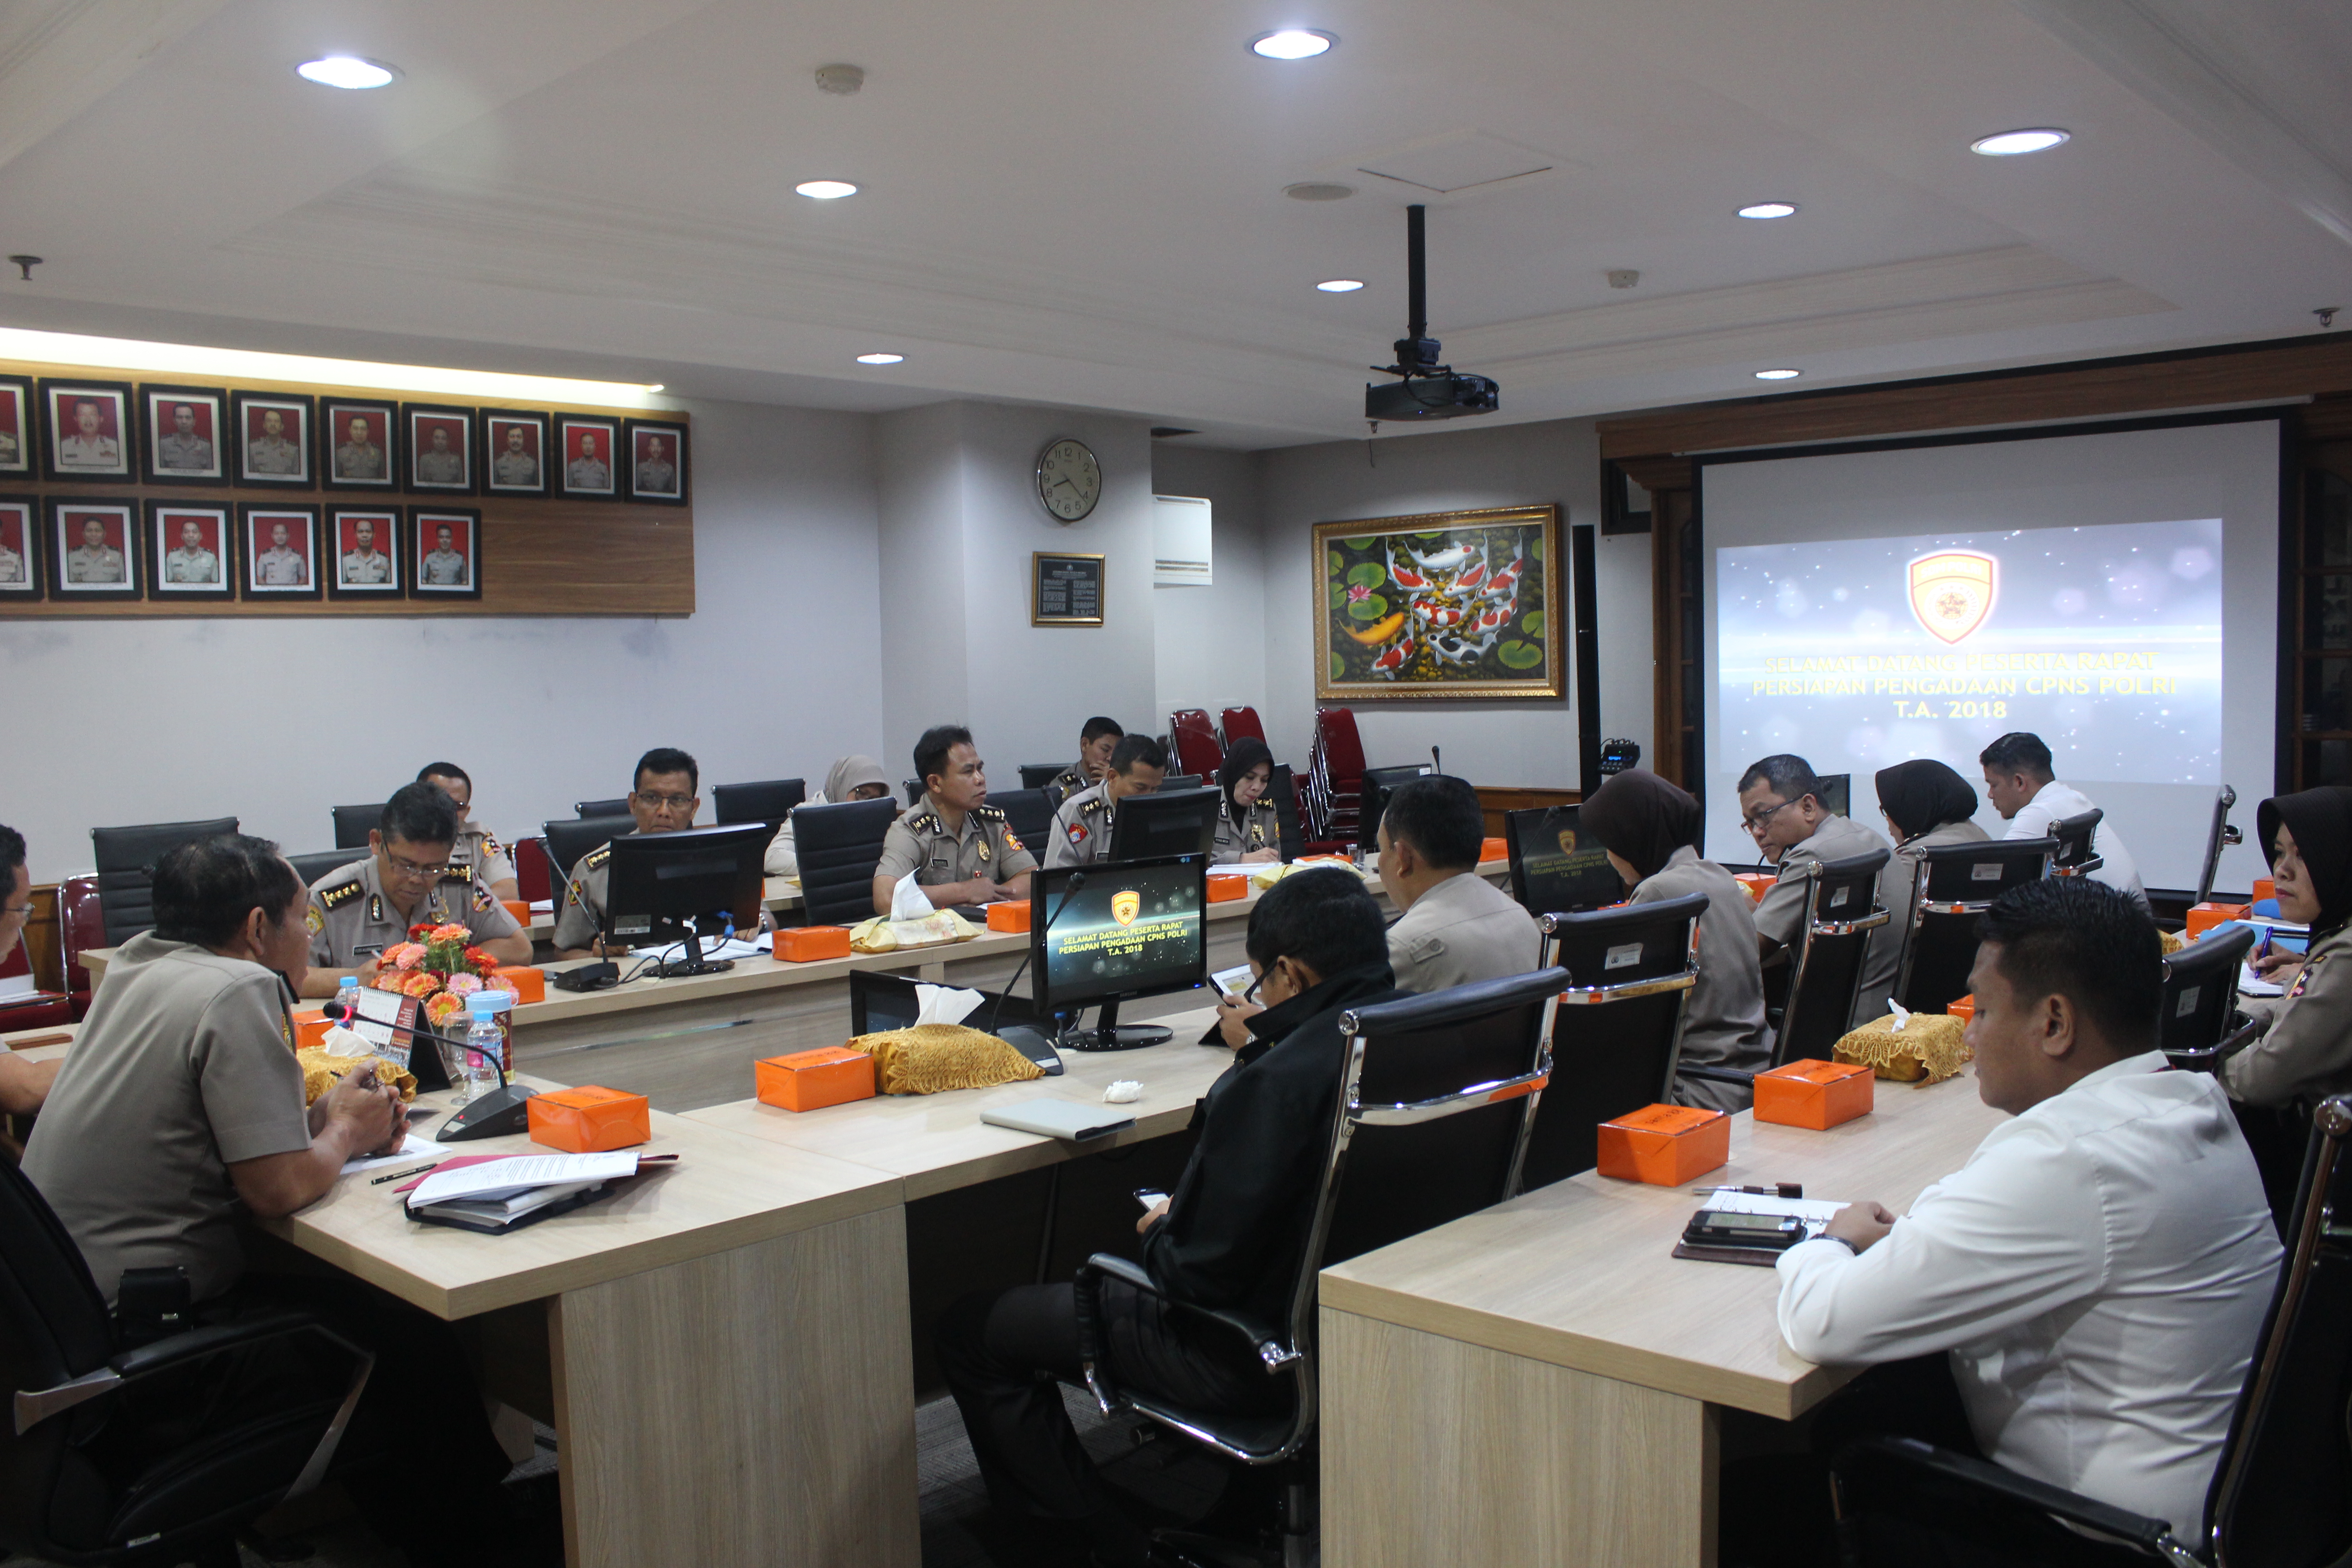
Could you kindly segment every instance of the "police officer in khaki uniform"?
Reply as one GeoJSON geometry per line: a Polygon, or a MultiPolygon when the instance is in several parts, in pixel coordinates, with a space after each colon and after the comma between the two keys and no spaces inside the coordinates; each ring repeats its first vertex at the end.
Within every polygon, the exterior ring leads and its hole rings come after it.
{"type": "Polygon", "coordinates": [[[1142,735],[1125,735],[1115,743],[1106,778],[1066,799],[1058,810],[1047,847],[1048,867],[1091,865],[1108,855],[1118,804],[1128,797],[1156,793],[1164,780],[1168,760],[1165,749],[1153,738],[1142,735]]]}
{"type": "MultiPolygon", "coordinates": [[[[1776,949],[1793,946],[1810,914],[1807,906],[1808,873],[1814,865],[1894,848],[1885,837],[1866,826],[1828,810],[1818,796],[1816,776],[1804,758],[1777,753],[1751,764],[1739,780],[1738,801],[1744,825],[1765,855],[1778,864],[1777,880],[1754,910],[1761,954],[1769,960],[1776,949]]],[[[1857,1026],[1885,1015],[1900,963],[1906,928],[1892,920],[1871,934],[1851,1023],[1857,1026]]]]}
{"type": "Polygon", "coordinates": [[[1046,785],[1049,805],[1057,808],[1074,795],[1104,781],[1109,772],[1112,751],[1126,733],[1121,726],[1109,717],[1097,716],[1087,720],[1082,729],[1079,760],[1055,775],[1046,785]]]}
{"type": "Polygon", "coordinates": [[[386,804],[378,828],[370,832],[370,858],[331,872],[312,887],[308,911],[311,965],[302,985],[303,995],[332,997],[345,973],[356,973],[363,984],[373,980],[384,949],[407,940],[413,925],[463,923],[473,942],[503,963],[529,963],[532,948],[514,919],[468,866],[449,864],[457,832],[457,814],[446,795],[431,784],[413,784],[398,791],[386,804]]]}
{"type": "Polygon", "coordinates": [[[2241,997],[2242,1009],[2266,1026],[2252,1044],[2222,1064],[2220,1076],[2232,1099],[2253,1108],[2305,1107],[2352,1089],[2352,789],[2324,786],[2262,802],[2257,817],[2261,845],[2270,861],[2281,918],[2306,924],[2312,932],[2306,954],[2298,957],[2283,948],[2253,961],[2263,978],[2287,987],[2283,997],[2241,997]]]}
{"type": "Polygon", "coordinates": [[[465,864],[502,900],[517,900],[521,897],[515,866],[509,850],[485,829],[472,821],[470,815],[472,787],[469,775],[454,763],[434,762],[419,772],[415,782],[434,784],[448,796],[458,816],[459,834],[450,855],[451,865],[465,864]]]}
{"type": "MultiPolygon", "coordinates": [[[[659,834],[692,828],[698,808],[698,764],[691,755],[677,748],[658,747],[646,752],[637,763],[628,805],[638,834],[659,834]]],[[[609,876],[610,846],[606,844],[589,853],[570,869],[551,940],[561,957],[601,956],[627,951],[631,944],[619,941],[607,942],[603,935],[609,876]]]]}
{"type": "Polygon", "coordinates": [[[1377,831],[1382,888],[1403,912],[1387,931],[1391,967],[1399,988],[1423,993],[1530,972],[1538,967],[1542,935],[1535,918],[1515,900],[1475,873],[1485,830],[1483,814],[1475,791],[1465,781],[1447,774],[1413,778],[1392,793],[1377,831]]]}
{"type": "Polygon", "coordinates": [[[1263,741],[1244,736],[1225,752],[1216,780],[1223,796],[1212,858],[1214,864],[1276,862],[1282,858],[1279,823],[1276,805],[1267,795],[1273,767],[1270,751],[1263,741]]]}
{"type": "Polygon", "coordinates": [[[986,805],[985,769],[967,728],[940,725],[926,731],[917,743],[913,758],[926,791],[918,809],[900,816],[888,829],[872,887],[875,912],[888,914],[897,881],[911,871],[936,908],[1027,899],[1035,860],[1013,833],[1002,810],[986,805]]]}

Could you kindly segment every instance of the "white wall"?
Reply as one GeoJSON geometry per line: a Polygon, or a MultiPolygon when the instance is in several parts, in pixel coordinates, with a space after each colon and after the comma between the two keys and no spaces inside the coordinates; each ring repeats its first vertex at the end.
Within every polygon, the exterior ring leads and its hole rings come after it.
{"type": "Polygon", "coordinates": [[[871,416],[722,403],[694,404],[697,614],[685,619],[517,618],[79,621],[0,622],[0,665],[17,759],[0,792],[0,817],[26,834],[37,881],[89,868],[89,826],[232,815],[296,853],[331,847],[330,805],[382,799],[427,761],[446,756],[474,773],[480,817],[500,834],[523,834],[586,796],[624,794],[635,755],[659,742],[695,752],[709,783],[803,774],[815,783],[836,754],[881,748],[881,668],[873,656],[881,613],[871,416]]]}
{"type": "Polygon", "coordinates": [[[1150,730],[1160,731],[1169,713],[1181,708],[1204,708],[1213,720],[1224,706],[1251,706],[1263,711],[1266,691],[1265,550],[1262,529],[1259,454],[1229,450],[1184,447],[1162,441],[1153,444],[1154,493],[1207,499],[1212,505],[1213,582],[1209,586],[1163,586],[1155,589],[1155,698],[1150,730]]]}

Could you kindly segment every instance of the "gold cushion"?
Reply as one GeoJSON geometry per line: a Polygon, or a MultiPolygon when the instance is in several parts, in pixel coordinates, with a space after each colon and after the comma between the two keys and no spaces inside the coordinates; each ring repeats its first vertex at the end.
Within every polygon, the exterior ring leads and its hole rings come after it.
{"type": "Polygon", "coordinates": [[[377,1056],[334,1056],[322,1047],[311,1047],[297,1051],[297,1060],[303,1072],[306,1105],[316,1101],[340,1079],[363,1066],[373,1065],[379,1082],[396,1086],[404,1101],[415,1100],[418,1084],[415,1075],[377,1056]]]}
{"type": "Polygon", "coordinates": [[[1964,1025],[1958,1017],[1944,1015],[1913,1014],[1901,1032],[1895,1032],[1894,1016],[1881,1016],[1839,1038],[1832,1050],[1835,1060],[1871,1066],[1876,1078],[1901,1082],[1938,1081],[1953,1077],[1972,1059],[1972,1052],[1963,1040],[1964,1025]]]}
{"type": "Polygon", "coordinates": [[[958,1025],[931,1025],[867,1034],[846,1040],[846,1048],[870,1055],[875,1059],[878,1089],[885,1094],[927,1094],[954,1089],[982,1088],[1045,1077],[1044,1069],[1002,1038],[958,1025]]]}

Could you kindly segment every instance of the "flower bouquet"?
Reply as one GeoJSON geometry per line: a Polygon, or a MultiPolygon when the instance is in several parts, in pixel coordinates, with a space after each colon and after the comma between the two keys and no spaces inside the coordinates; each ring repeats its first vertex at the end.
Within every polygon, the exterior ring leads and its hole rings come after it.
{"type": "Polygon", "coordinates": [[[513,991],[511,984],[495,976],[499,962],[484,950],[468,942],[469,931],[463,924],[449,923],[435,926],[421,924],[410,927],[409,941],[391,946],[382,955],[371,987],[416,998],[429,1025],[437,1032],[465,1015],[467,996],[486,989],[513,991]]]}

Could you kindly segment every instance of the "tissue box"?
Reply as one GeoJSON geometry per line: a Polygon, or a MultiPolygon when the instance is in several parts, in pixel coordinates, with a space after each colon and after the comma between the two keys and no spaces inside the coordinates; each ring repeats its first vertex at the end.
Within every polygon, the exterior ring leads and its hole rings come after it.
{"type": "Polygon", "coordinates": [[[780,928],[774,932],[772,946],[772,956],[779,961],[800,963],[848,957],[851,950],[849,928],[832,925],[780,928]]]}
{"type": "Polygon", "coordinates": [[[1735,878],[1748,892],[1752,901],[1760,902],[1778,879],[1775,876],[1759,873],[1737,873],[1735,878]]]}
{"type": "Polygon", "coordinates": [[[992,931],[1011,933],[1027,932],[1032,927],[1032,904],[1026,900],[992,902],[986,907],[986,927],[992,931]]]}
{"type": "Polygon", "coordinates": [[[1960,1019],[1964,1026],[1972,1020],[1974,1009],[1973,995],[1969,994],[1958,998],[1948,1005],[1947,1011],[1948,1015],[1960,1019]]]}
{"type": "Polygon", "coordinates": [[[2186,914],[2186,935],[2192,941],[2199,939],[2206,931],[2221,924],[2245,918],[2250,911],[2250,905],[2215,903],[2208,901],[2190,906],[2186,914]]]}
{"type": "Polygon", "coordinates": [[[1730,1119],[1722,1111],[1654,1103],[1598,1126],[1598,1171],[1604,1176],[1668,1186],[1683,1184],[1727,1163],[1730,1119]]]}
{"type": "Polygon", "coordinates": [[[875,1059],[867,1054],[831,1046],[755,1061],[756,1096],[761,1102],[793,1111],[805,1111],[876,1096],[875,1059]]]}
{"type": "Polygon", "coordinates": [[[517,1005],[540,1003],[546,1001],[546,979],[543,970],[530,966],[502,966],[494,971],[494,976],[509,983],[514,990],[517,1005]]]}
{"type": "Polygon", "coordinates": [[[527,928],[532,923],[530,905],[527,901],[513,900],[504,900],[499,902],[520,926],[527,928]]]}
{"type": "Polygon", "coordinates": [[[1508,848],[1507,840],[1501,837],[1484,837],[1482,842],[1479,858],[1482,864],[1507,860],[1508,848]]]}
{"type": "Polygon", "coordinates": [[[1213,873],[1207,877],[1206,900],[1211,903],[1237,900],[1247,896],[1249,878],[1244,874],[1213,873]]]}
{"type": "Polygon", "coordinates": [[[296,1050],[316,1048],[323,1046],[325,1034],[330,1026],[321,1009],[306,1009],[293,1013],[292,1017],[296,1031],[296,1050]]]}
{"type": "Polygon", "coordinates": [[[645,1143],[650,1140],[650,1110],[647,1097],[596,1086],[579,1086],[540,1093],[527,1100],[530,1141],[570,1152],[580,1153],[608,1152],[645,1143]]]}
{"type": "Polygon", "coordinates": [[[2274,900],[2276,896],[2274,879],[2271,878],[2263,878],[2255,880],[2252,887],[2250,902],[2258,903],[2266,900],[2274,900]]]}
{"type": "Polygon", "coordinates": [[[1869,1113],[1874,1108],[1874,1070],[1863,1065],[1804,1059],[1758,1074],[1754,1085],[1754,1120],[1815,1130],[1823,1130],[1869,1113]]]}

